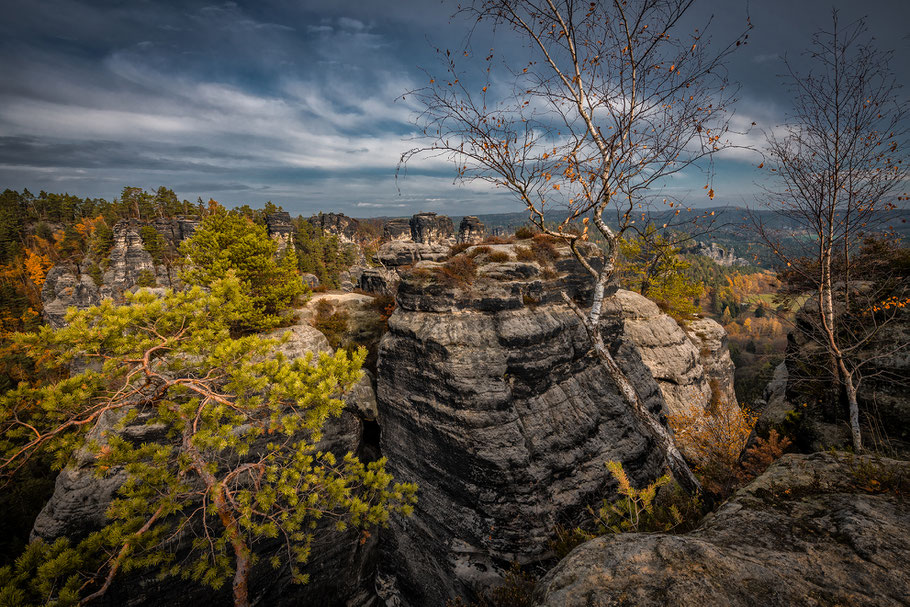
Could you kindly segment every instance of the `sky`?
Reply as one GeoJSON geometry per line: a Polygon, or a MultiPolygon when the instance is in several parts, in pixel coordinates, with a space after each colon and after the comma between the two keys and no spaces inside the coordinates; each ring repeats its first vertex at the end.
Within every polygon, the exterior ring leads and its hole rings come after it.
{"type": "MultiPolygon", "coordinates": [[[[401,96],[426,82],[425,70],[438,67],[435,48],[460,48],[471,24],[451,16],[457,5],[449,0],[260,0],[255,2],[6,0],[0,25],[0,187],[114,199],[124,186],[171,187],[181,199],[213,198],[228,206],[274,202],[295,215],[335,211],[354,216],[401,216],[427,210],[453,215],[511,212],[523,209],[509,194],[478,183],[457,185],[451,165],[430,158],[411,162],[406,177],[394,178],[401,153],[414,146],[415,101],[401,96]]],[[[838,7],[845,22],[865,16],[879,48],[894,51],[894,68],[900,82],[910,85],[910,0],[700,0],[692,11],[695,21],[713,16],[712,30],[717,41],[741,31],[748,13],[754,26],[748,43],[728,60],[730,78],[742,86],[735,112],[742,123],[758,123],[746,139],[760,145],[761,129],[772,129],[786,119],[787,92],[780,81],[783,54],[798,62],[814,30],[830,25],[831,7],[838,7]]],[[[735,152],[715,160],[714,202],[705,199],[702,175],[673,184],[677,195],[691,205],[753,203],[758,193],[755,156],[735,152]]],[[[499,37],[494,44],[508,48],[515,41],[499,37]]]]}

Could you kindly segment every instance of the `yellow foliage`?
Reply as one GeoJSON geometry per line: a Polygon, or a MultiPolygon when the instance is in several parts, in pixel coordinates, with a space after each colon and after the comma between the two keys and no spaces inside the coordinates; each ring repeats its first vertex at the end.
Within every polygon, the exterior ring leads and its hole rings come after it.
{"type": "Polygon", "coordinates": [[[690,405],[684,412],[668,415],[668,421],[674,433],[678,445],[687,457],[694,461],[696,472],[700,474],[705,488],[713,493],[722,494],[729,492],[736,482],[739,466],[740,455],[754,427],[758,417],[736,403],[717,401],[710,411],[696,405],[690,405]]]}
{"type": "Polygon", "coordinates": [[[47,256],[30,249],[26,249],[26,254],[24,262],[26,272],[29,278],[39,289],[43,286],[47,273],[53,264],[52,260],[47,256]]]}

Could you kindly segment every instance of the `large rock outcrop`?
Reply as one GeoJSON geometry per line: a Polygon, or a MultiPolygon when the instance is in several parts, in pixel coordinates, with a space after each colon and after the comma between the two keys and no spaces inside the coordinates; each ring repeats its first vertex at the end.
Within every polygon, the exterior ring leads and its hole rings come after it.
{"type": "Polygon", "coordinates": [[[383,226],[383,240],[388,241],[407,241],[411,240],[411,228],[409,220],[405,218],[394,218],[386,221],[383,226]]]}
{"type": "MultiPolygon", "coordinates": [[[[312,605],[316,607],[334,607],[339,604],[368,605],[372,599],[377,542],[376,536],[366,540],[355,530],[344,533],[335,532],[329,520],[323,526],[312,549],[314,556],[306,568],[312,579],[306,586],[292,584],[287,572],[275,572],[265,562],[256,568],[251,579],[252,597],[262,605],[312,605]]],[[[65,536],[75,539],[83,537],[105,525],[105,512],[115,492],[125,479],[125,474],[119,471],[101,478],[95,474],[94,457],[88,450],[80,450],[58,476],[54,493],[33,524],[32,537],[50,540],[65,536]]],[[[377,456],[376,401],[371,375],[366,374],[346,396],[347,405],[340,416],[328,419],[318,449],[332,452],[341,457],[350,450],[369,462],[377,456]]],[[[159,581],[150,573],[138,572],[118,579],[105,596],[103,604],[117,607],[159,605],[183,606],[230,603],[230,587],[216,591],[172,577],[159,581]]],[[[305,356],[307,352],[331,352],[328,342],[320,332],[304,321],[291,327],[276,330],[266,335],[274,338],[290,331],[290,339],[279,348],[288,357],[305,356]]],[[[146,417],[141,416],[118,433],[135,442],[150,442],[166,440],[159,428],[144,425],[146,417]]],[[[113,430],[122,413],[104,418],[91,437],[103,441],[102,432],[113,430]]]]}
{"type": "Polygon", "coordinates": [[[411,237],[414,242],[426,244],[449,243],[454,236],[454,229],[452,221],[448,216],[442,215],[438,215],[433,212],[426,212],[413,215],[410,221],[411,237]]]}
{"type": "Polygon", "coordinates": [[[159,277],[151,255],[145,248],[140,232],[141,224],[133,220],[122,220],[113,226],[113,246],[109,254],[109,262],[102,278],[101,294],[103,298],[120,298],[124,292],[135,286],[140,282],[140,278],[151,278],[162,284],[168,284],[166,272],[159,277]]]}
{"type": "MultiPolygon", "coordinates": [[[[387,600],[393,597],[406,605],[439,605],[495,582],[512,561],[531,562],[550,557],[547,544],[557,524],[606,491],[611,482],[603,469],[605,460],[620,459],[632,477],[641,482],[660,473],[661,459],[641,432],[603,368],[595,361],[576,316],[560,301],[562,288],[584,299],[586,282],[573,259],[559,259],[545,280],[538,264],[513,261],[483,264],[472,285],[449,284],[437,276],[438,263],[422,262],[404,276],[398,292],[398,305],[381,344],[377,383],[383,455],[389,458],[389,468],[398,479],[417,482],[420,498],[414,518],[394,522],[391,533],[384,535],[380,577],[387,600]]],[[[621,364],[653,412],[664,407],[659,388],[618,319],[604,328],[621,364]]]]}
{"type": "Polygon", "coordinates": [[[358,220],[339,213],[320,213],[309,218],[309,223],[322,229],[325,232],[337,236],[341,242],[348,243],[354,243],[360,224],[358,220]]]}
{"type": "MultiPolygon", "coordinates": [[[[639,354],[660,386],[669,413],[677,414],[688,410],[690,406],[705,407],[711,402],[711,389],[709,379],[702,364],[699,351],[686,333],[674,319],[660,311],[655,303],[632,291],[618,290],[614,296],[605,301],[605,313],[623,317],[625,334],[638,348],[639,354]]],[[[732,374],[728,380],[732,384],[732,374]]]]}
{"type": "Polygon", "coordinates": [[[910,462],[817,453],[812,455],[786,455],[747,487],[743,488],[693,532],[685,535],[633,533],[600,537],[576,548],[540,581],[537,590],[538,607],[637,606],[642,607],[726,605],[731,607],[844,605],[873,607],[910,604],[910,511],[907,500],[906,480],[910,474],[910,462]],[[879,470],[877,482],[892,483],[869,486],[867,474],[879,470]]]}
{"type": "Polygon", "coordinates": [[[79,309],[84,309],[100,303],[101,297],[99,287],[89,275],[85,274],[77,275],[72,269],[64,265],[56,265],[47,273],[41,292],[44,318],[52,328],[59,328],[65,325],[64,318],[67,310],[71,307],[79,309]]]}
{"type": "Polygon", "coordinates": [[[682,326],[691,341],[695,346],[699,354],[700,361],[712,392],[712,397],[727,403],[738,403],[734,388],[734,378],[735,366],[731,358],[729,350],[728,336],[722,325],[710,318],[700,318],[684,322],[682,326]]]}
{"type": "Polygon", "coordinates": [[[457,238],[457,243],[475,244],[481,241],[485,238],[485,225],[475,216],[464,216],[460,223],[457,238]]]}
{"type": "Polygon", "coordinates": [[[289,212],[283,211],[266,214],[265,219],[267,232],[270,238],[278,244],[277,252],[280,254],[289,246],[293,249],[293,235],[294,229],[289,212]]]}
{"type": "MultiPolygon", "coordinates": [[[[848,346],[848,360],[858,368],[854,379],[859,379],[857,397],[864,440],[869,445],[877,445],[904,455],[910,455],[910,347],[910,308],[896,307],[887,311],[886,317],[875,318],[860,311],[864,297],[871,297],[874,287],[869,283],[853,283],[854,318],[846,322],[842,317],[842,305],[837,305],[838,323],[848,327],[844,332],[842,346],[848,346]],[[850,322],[861,326],[849,329],[850,322]]],[[[762,427],[782,427],[796,435],[798,446],[804,450],[821,450],[831,447],[844,447],[851,443],[846,399],[830,370],[830,363],[817,321],[817,298],[808,298],[796,314],[794,326],[789,334],[785,360],[766,389],[766,403],[759,422],[762,427]]]]}

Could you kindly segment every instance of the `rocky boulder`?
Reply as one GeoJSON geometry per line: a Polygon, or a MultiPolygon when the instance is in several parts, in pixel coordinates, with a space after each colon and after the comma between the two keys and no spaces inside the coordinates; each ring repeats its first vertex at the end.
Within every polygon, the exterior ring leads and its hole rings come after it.
{"type": "Polygon", "coordinates": [[[394,295],[397,290],[400,279],[398,272],[381,267],[365,269],[360,277],[357,287],[364,291],[381,295],[394,295]]]}
{"type": "MultiPolygon", "coordinates": [[[[537,263],[507,262],[482,266],[472,284],[454,284],[440,277],[438,263],[422,262],[404,275],[398,291],[398,308],[389,320],[389,331],[381,342],[377,380],[382,452],[392,473],[399,479],[417,482],[420,498],[413,518],[393,521],[391,532],[383,535],[380,574],[384,598],[406,605],[439,605],[497,582],[512,561],[528,563],[550,558],[548,544],[558,523],[575,514],[611,487],[603,462],[617,458],[638,483],[661,473],[661,459],[641,432],[605,371],[595,360],[576,316],[561,302],[561,289],[584,299],[589,294],[577,263],[564,255],[545,274],[537,263]]],[[[607,322],[604,329],[621,365],[653,412],[663,408],[661,392],[632,341],[625,336],[623,322],[607,322]]]]}
{"type": "Polygon", "coordinates": [[[320,213],[309,218],[309,223],[322,229],[325,232],[337,236],[341,242],[350,243],[354,243],[356,235],[359,229],[360,222],[358,220],[339,213],[320,213]]]}
{"type": "Polygon", "coordinates": [[[454,235],[454,229],[453,224],[450,218],[444,215],[438,215],[432,212],[426,212],[413,215],[409,222],[411,233],[411,238],[414,242],[427,244],[450,243],[454,235]]]}
{"type": "Polygon", "coordinates": [[[461,220],[457,237],[457,243],[475,244],[483,240],[485,236],[485,225],[475,216],[465,216],[461,220]]]}
{"type": "Polygon", "coordinates": [[[394,218],[386,221],[383,227],[383,240],[388,241],[407,241],[411,240],[411,228],[409,220],[405,218],[394,218]]]}
{"type": "Polygon", "coordinates": [[[430,244],[402,241],[392,241],[382,245],[375,256],[375,261],[381,265],[390,268],[395,268],[416,263],[420,261],[440,261],[448,258],[450,247],[440,244],[430,244]]]}
{"type": "Polygon", "coordinates": [[[684,535],[632,533],[600,537],[576,548],[540,581],[536,591],[538,607],[588,607],[594,605],[632,605],[641,607],[726,605],[731,607],[811,605],[850,605],[861,606],[906,605],[910,599],[910,519],[906,480],[910,475],[910,462],[817,453],[810,455],[786,455],[748,486],[742,489],[694,531],[684,535]]]}
{"type": "MultiPolygon", "coordinates": [[[[614,296],[605,300],[604,313],[622,317],[626,336],[636,345],[642,360],[649,369],[660,387],[669,413],[677,414],[686,411],[692,405],[704,408],[711,402],[711,388],[698,350],[678,323],[671,317],[661,312],[654,302],[634,292],[618,289],[614,296]]],[[[732,384],[732,374],[725,379],[732,384]]]]}
{"type": "Polygon", "coordinates": [[[712,319],[708,318],[701,318],[685,322],[681,325],[699,353],[699,358],[712,391],[712,396],[726,403],[738,403],[734,388],[734,378],[735,366],[730,356],[728,338],[727,333],[721,325],[712,319]]]}
{"type": "Polygon", "coordinates": [[[44,318],[52,328],[60,328],[65,325],[64,318],[68,308],[86,309],[101,302],[101,296],[99,288],[91,277],[85,274],[77,276],[69,267],[58,265],[50,269],[45,278],[41,293],[44,318]]]}

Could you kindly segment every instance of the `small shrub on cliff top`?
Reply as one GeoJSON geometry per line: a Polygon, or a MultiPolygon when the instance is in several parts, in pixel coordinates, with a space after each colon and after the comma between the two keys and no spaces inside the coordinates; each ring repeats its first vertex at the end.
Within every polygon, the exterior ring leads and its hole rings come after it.
{"type": "Polygon", "coordinates": [[[494,251],[487,255],[487,261],[494,263],[501,263],[510,261],[510,256],[507,252],[503,251],[494,251]]]}
{"type": "Polygon", "coordinates": [[[343,337],[349,328],[350,314],[345,310],[335,311],[334,306],[328,301],[323,299],[316,303],[316,313],[312,326],[324,334],[333,349],[337,349],[341,344],[343,337]]]}
{"type": "Polygon", "coordinates": [[[756,438],[755,444],[747,450],[743,459],[740,476],[740,480],[744,482],[756,477],[761,474],[775,461],[781,457],[786,449],[790,446],[791,442],[787,437],[780,437],[776,430],[772,429],[767,439],[756,438]]]}
{"type": "Polygon", "coordinates": [[[466,242],[461,242],[463,243],[458,243],[452,246],[449,251],[449,257],[453,257],[465,251],[473,245],[466,242]]]}
{"type": "Polygon", "coordinates": [[[442,265],[434,268],[436,275],[444,282],[452,286],[467,286],[471,285],[476,277],[477,267],[472,258],[465,255],[459,255],[447,261],[442,265]]]}
{"type": "Polygon", "coordinates": [[[536,233],[536,231],[530,227],[526,226],[521,226],[515,230],[514,236],[518,239],[528,239],[534,237],[536,233]]]}
{"type": "Polygon", "coordinates": [[[514,237],[505,237],[490,235],[485,238],[482,242],[482,244],[509,244],[514,242],[514,237]]]}

